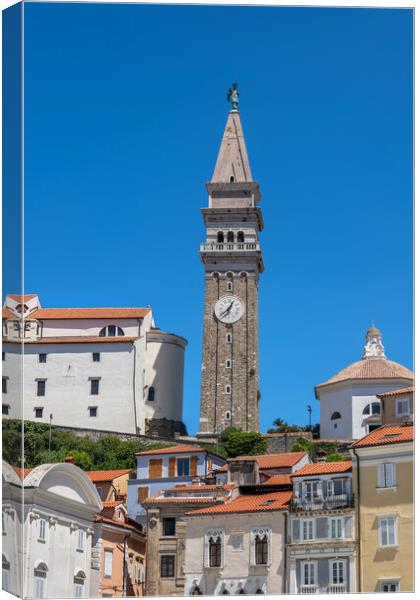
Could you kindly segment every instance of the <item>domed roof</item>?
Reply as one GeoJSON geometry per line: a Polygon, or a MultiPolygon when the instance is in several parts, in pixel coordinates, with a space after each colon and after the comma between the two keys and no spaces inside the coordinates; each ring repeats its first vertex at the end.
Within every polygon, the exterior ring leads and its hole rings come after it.
{"type": "Polygon", "coordinates": [[[353,380],[386,379],[403,379],[413,381],[414,376],[411,370],[396,362],[386,358],[381,340],[381,333],[376,327],[372,326],[367,332],[366,336],[367,340],[363,358],[347,366],[325,382],[315,387],[315,394],[319,400],[319,390],[325,386],[341,382],[353,380]]]}

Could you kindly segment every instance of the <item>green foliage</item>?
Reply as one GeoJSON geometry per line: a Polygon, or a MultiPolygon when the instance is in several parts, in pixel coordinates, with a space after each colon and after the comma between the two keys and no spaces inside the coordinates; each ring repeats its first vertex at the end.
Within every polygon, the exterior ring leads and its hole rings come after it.
{"type": "Polygon", "coordinates": [[[296,432],[300,432],[305,431],[309,428],[294,424],[290,425],[282,418],[278,418],[273,421],[274,428],[268,429],[268,433],[279,433],[296,432]]]}
{"type": "MultiPolygon", "coordinates": [[[[52,427],[51,436],[51,451],[48,450],[49,438],[49,424],[34,423],[29,421],[24,421],[24,454],[26,467],[34,467],[44,463],[63,462],[64,458],[69,455],[73,456],[76,464],[85,470],[91,470],[135,468],[135,453],[145,450],[166,447],[172,445],[163,443],[150,444],[136,440],[124,440],[112,435],[107,435],[95,440],[85,437],[78,436],[70,431],[52,427]]],[[[21,445],[22,436],[21,431],[22,426],[20,420],[3,420],[3,459],[13,465],[19,465],[22,452],[21,445]]]]}
{"type": "Polygon", "coordinates": [[[291,450],[293,452],[305,452],[310,453],[311,457],[314,452],[314,445],[313,441],[307,438],[303,437],[299,437],[295,442],[292,447],[291,450]]]}
{"type": "Polygon", "coordinates": [[[344,460],[342,456],[338,452],[336,443],[332,442],[324,441],[320,442],[316,440],[311,440],[303,437],[299,437],[293,445],[291,450],[294,452],[307,452],[312,459],[316,458],[317,454],[321,452],[327,453],[327,456],[338,456],[341,458],[334,458],[329,460],[344,460]]]}
{"type": "Polygon", "coordinates": [[[219,443],[220,444],[202,443],[199,445],[204,448],[206,450],[211,453],[213,453],[226,459],[228,457],[225,449],[223,444],[219,443]]]}
{"type": "Polygon", "coordinates": [[[264,454],[266,451],[268,442],[260,433],[254,432],[231,431],[227,433],[223,445],[224,449],[228,458],[244,455],[252,455],[264,454]]]}
{"type": "Polygon", "coordinates": [[[329,454],[325,457],[326,462],[334,462],[341,461],[345,460],[343,456],[338,452],[333,452],[329,454]]]}

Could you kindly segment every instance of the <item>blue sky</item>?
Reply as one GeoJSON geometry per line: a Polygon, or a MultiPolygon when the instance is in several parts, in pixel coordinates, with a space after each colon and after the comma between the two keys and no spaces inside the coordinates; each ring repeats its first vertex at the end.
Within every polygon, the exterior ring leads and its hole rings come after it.
{"type": "Polygon", "coordinates": [[[198,430],[204,278],[198,250],[205,233],[199,209],[207,204],[205,182],[211,177],[229,108],[225,90],[236,80],[241,92],[240,111],[254,178],[260,182],[265,226],[261,238],[266,270],[260,281],[260,333],[261,427],[265,431],[275,417],[306,424],[306,404],[312,403],[315,421],[319,410],[312,388],[361,356],[365,331],[373,321],[382,331],[387,356],[412,368],[412,12],[408,10],[70,4],[25,4],[25,260],[25,292],[39,292],[43,306],[152,306],[158,327],[186,336],[184,420],[191,434],[198,430]]]}

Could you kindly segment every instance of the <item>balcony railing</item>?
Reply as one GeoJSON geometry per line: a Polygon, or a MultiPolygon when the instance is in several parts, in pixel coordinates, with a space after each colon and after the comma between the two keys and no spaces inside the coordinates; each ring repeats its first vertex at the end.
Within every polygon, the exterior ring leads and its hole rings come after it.
{"type": "Polygon", "coordinates": [[[347,585],[344,583],[342,584],[329,584],[327,588],[322,588],[322,591],[316,584],[308,585],[301,585],[299,588],[299,593],[304,594],[317,594],[321,591],[324,593],[337,594],[348,593],[347,585]]]}
{"type": "Polygon", "coordinates": [[[348,592],[347,587],[347,585],[343,583],[339,584],[330,584],[328,587],[327,591],[328,593],[337,594],[347,593],[348,592]]]}
{"type": "Polygon", "coordinates": [[[349,494],[342,494],[338,495],[333,495],[325,497],[321,496],[309,498],[293,498],[291,508],[295,511],[306,511],[332,509],[349,507],[353,506],[353,495],[349,494]]]}
{"type": "Polygon", "coordinates": [[[301,585],[299,591],[299,593],[304,594],[315,594],[319,592],[319,589],[317,585],[301,585]]]}
{"type": "Polygon", "coordinates": [[[218,243],[205,243],[200,245],[200,252],[210,252],[243,251],[260,251],[260,245],[257,243],[218,243]]]}

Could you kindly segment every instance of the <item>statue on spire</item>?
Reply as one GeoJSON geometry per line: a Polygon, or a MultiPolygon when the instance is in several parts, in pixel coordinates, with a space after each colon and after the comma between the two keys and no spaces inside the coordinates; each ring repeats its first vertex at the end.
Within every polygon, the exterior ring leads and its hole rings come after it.
{"type": "Polygon", "coordinates": [[[228,102],[231,102],[233,111],[238,111],[239,97],[240,94],[237,88],[238,84],[237,83],[233,83],[227,93],[227,98],[228,102]]]}

